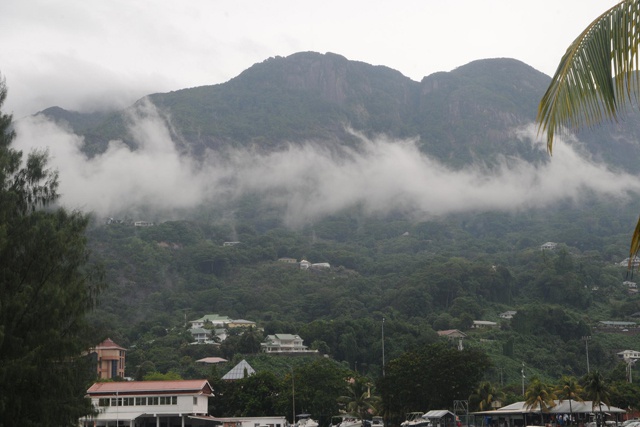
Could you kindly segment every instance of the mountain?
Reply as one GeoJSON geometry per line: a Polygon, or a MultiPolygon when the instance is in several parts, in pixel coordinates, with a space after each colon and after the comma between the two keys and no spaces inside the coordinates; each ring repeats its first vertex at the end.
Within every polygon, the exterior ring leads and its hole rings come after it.
{"type": "MultiPolygon", "coordinates": [[[[458,177],[447,169],[444,179],[420,180],[411,175],[406,183],[384,186],[403,170],[382,171],[375,166],[362,175],[366,185],[343,189],[356,174],[347,173],[342,180],[330,180],[333,171],[310,172],[320,150],[313,150],[312,160],[301,165],[261,156],[246,169],[259,169],[249,182],[268,181],[268,173],[298,166],[301,173],[279,176],[274,185],[254,186],[233,194],[233,183],[241,175],[233,162],[227,175],[203,174],[206,183],[223,189],[209,198],[197,194],[198,205],[171,211],[171,216],[156,214],[164,205],[150,203],[163,196],[176,197],[172,179],[180,183],[180,191],[194,184],[177,176],[191,161],[159,172],[171,177],[153,196],[141,197],[129,176],[117,181],[117,198],[149,204],[144,211],[105,223],[96,215],[88,234],[93,256],[105,267],[106,290],[92,320],[110,336],[132,351],[127,356],[130,371],[150,364],[163,373],[173,370],[187,377],[199,373],[196,360],[206,356],[240,357],[245,347],[237,335],[218,348],[190,346],[184,322],[212,312],[257,322],[265,333],[298,333],[312,346],[373,376],[381,373],[380,321],[386,319],[388,361],[419,345],[439,339],[435,331],[461,328],[470,336],[464,343],[490,352],[496,368],[486,378],[520,387],[522,362],[543,377],[556,379],[565,374],[580,375],[586,372],[583,336],[593,336],[589,355],[592,366],[617,372],[619,351],[640,346],[640,327],[632,333],[598,330],[598,321],[629,320],[640,308],[640,297],[627,289],[624,267],[616,265],[627,256],[628,238],[637,217],[639,204],[585,192],[579,201],[561,174],[557,182],[568,187],[567,196],[544,204],[536,198],[517,204],[514,193],[527,193],[527,185],[479,190],[471,179],[449,186],[458,177]],[[330,270],[304,270],[278,261],[281,257],[330,264],[330,270]],[[420,196],[440,209],[423,209],[432,215],[411,217],[420,196]],[[500,329],[472,330],[473,319],[501,322],[500,329]],[[445,196],[434,197],[411,191],[416,187],[434,187],[445,196]],[[297,228],[286,226],[284,210],[301,217],[297,228]],[[518,311],[513,323],[500,320],[499,312],[518,311]],[[540,244],[557,241],[558,251],[541,251],[540,244]],[[443,208],[451,194],[459,197],[450,212],[443,208]],[[157,223],[153,227],[135,227],[133,219],[157,223]],[[309,202],[321,215],[305,217],[309,202]],[[507,202],[492,210],[493,195],[507,202]],[[368,204],[361,194],[370,195],[377,203],[368,204]],[[298,191],[287,191],[303,182],[298,191]]],[[[534,123],[538,102],[551,78],[521,62],[505,58],[474,61],[449,72],[436,73],[416,82],[392,69],[349,60],[339,55],[303,52],[258,63],[226,83],[149,95],[121,112],[86,114],[53,107],[40,113],[84,135],[86,154],[103,152],[110,140],[120,139],[134,148],[136,139],[128,128],[132,112],[152,104],[161,114],[182,153],[196,157],[205,151],[241,148],[259,155],[292,144],[359,147],[360,141],[350,130],[369,136],[387,135],[391,141],[411,138],[422,151],[452,167],[462,168],[473,162],[488,166],[513,156],[532,162],[548,162],[550,157],[517,136],[515,130],[534,123]]],[[[632,113],[622,123],[581,131],[575,148],[614,167],[637,172],[639,121],[632,113]]],[[[496,182],[517,181],[521,175],[497,175],[496,182]]],[[[140,175],[153,180],[158,172],[141,168],[140,175]]],[[[351,173],[355,163],[346,163],[343,169],[351,173]]],[[[550,178],[545,168],[536,177],[550,178]]],[[[610,177],[617,189],[619,176],[610,177]]]]}
{"type": "MultiPolygon", "coordinates": [[[[286,57],[270,58],[249,68],[236,77],[222,84],[184,89],[172,92],[151,94],[124,111],[89,114],[71,112],[55,107],[39,112],[54,120],[66,122],[76,133],[85,136],[85,150],[89,155],[104,151],[109,140],[120,139],[132,146],[136,146],[127,128],[127,114],[130,109],[146,101],[153,103],[170,121],[174,139],[182,144],[185,151],[197,156],[207,149],[219,149],[230,146],[264,150],[276,149],[284,144],[311,141],[322,143],[354,144],[356,140],[349,128],[368,135],[384,134],[394,138],[417,138],[421,150],[458,168],[477,160],[490,164],[499,156],[518,156],[531,161],[548,159],[514,136],[514,129],[534,122],[538,102],[550,80],[548,76],[517,60],[504,58],[473,61],[450,72],[435,73],[417,82],[390,68],[352,61],[333,53],[300,52],[286,57]]],[[[631,114],[621,126],[606,125],[580,134],[587,150],[594,156],[618,167],[635,171],[640,148],[636,143],[640,130],[638,118],[631,114]]]]}

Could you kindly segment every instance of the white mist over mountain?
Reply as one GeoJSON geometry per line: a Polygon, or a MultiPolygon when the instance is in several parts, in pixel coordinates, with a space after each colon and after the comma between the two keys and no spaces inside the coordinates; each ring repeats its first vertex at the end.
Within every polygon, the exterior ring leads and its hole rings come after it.
{"type": "MultiPolygon", "coordinates": [[[[622,199],[640,192],[640,179],[636,176],[610,170],[606,165],[593,162],[559,139],[556,143],[551,161],[536,165],[517,159],[502,160],[499,166],[490,171],[480,166],[454,170],[420,152],[413,140],[394,140],[384,137],[369,139],[362,136],[358,149],[343,148],[341,153],[311,142],[266,154],[237,150],[221,154],[212,152],[198,161],[179,154],[165,120],[151,104],[145,103],[129,115],[129,127],[139,149],[133,151],[120,141],[111,141],[106,152],[89,159],[80,151],[83,141],[81,137],[41,116],[30,117],[17,122],[15,147],[27,152],[33,149],[47,149],[51,157],[50,165],[59,170],[61,202],[67,208],[93,212],[100,217],[112,216],[115,212],[135,211],[145,207],[164,212],[194,208],[204,204],[222,205],[244,194],[253,193],[268,194],[267,202],[283,209],[286,224],[298,226],[349,207],[360,206],[369,214],[383,214],[399,211],[421,219],[457,212],[486,211],[515,211],[548,206],[560,200],[579,199],[584,192],[622,199]]],[[[530,143],[540,150],[546,149],[532,125],[515,131],[523,143],[530,143]]]]}

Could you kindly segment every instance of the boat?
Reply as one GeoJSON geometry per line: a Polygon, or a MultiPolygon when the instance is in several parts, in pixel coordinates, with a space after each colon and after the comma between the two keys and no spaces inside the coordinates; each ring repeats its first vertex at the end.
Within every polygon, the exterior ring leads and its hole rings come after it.
{"type": "Polygon", "coordinates": [[[295,425],[295,427],[318,427],[319,423],[315,420],[311,419],[311,415],[309,414],[300,414],[296,416],[298,420],[295,425]]]}
{"type": "Polygon", "coordinates": [[[424,412],[411,412],[406,414],[406,420],[401,423],[401,427],[426,427],[429,423],[428,419],[423,418],[424,412]]]}
{"type": "Polygon", "coordinates": [[[362,419],[355,415],[351,414],[341,414],[343,415],[333,416],[331,422],[331,427],[363,427],[362,419]]]}

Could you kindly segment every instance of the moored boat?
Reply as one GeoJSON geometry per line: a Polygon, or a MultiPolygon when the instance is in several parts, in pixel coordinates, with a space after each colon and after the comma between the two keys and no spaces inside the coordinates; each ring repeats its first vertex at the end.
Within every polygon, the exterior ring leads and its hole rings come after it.
{"type": "Polygon", "coordinates": [[[297,416],[298,420],[295,425],[297,427],[318,427],[319,423],[315,420],[311,419],[311,415],[309,414],[300,414],[298,415],[297,416]]]}
{"type": "Polygon", "coordinates": [[[331,423],[331,427],[363,427],[363,423],[361,419],[357,416],[352,414],[343,414],[336,416],[332,417],[331,423]]]}

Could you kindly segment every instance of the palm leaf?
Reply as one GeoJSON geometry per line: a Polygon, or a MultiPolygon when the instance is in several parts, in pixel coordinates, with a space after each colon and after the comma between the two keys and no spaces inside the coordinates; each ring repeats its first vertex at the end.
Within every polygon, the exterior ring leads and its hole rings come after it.
{"type": "Polygon", "coordinates": [[[566,128],[575,129],[600,123],[604,119],[617,120],[620,111],[637,97],[640,80],[636,72],[639,68],[638,47],[640,40],[640,0],[627,0],[619,3],[608,10],[591,23],[573,42],[564,54],[548,88],[539,105],[537,119],[540,131],[547,131],[547,149],[551,153],[555,133],[566,128]]]}
{"type": "MultiPolygon", "coordinates": [[[[573,42],[564,54],[548,88],[539,105],[537,119],[540,131],[547,131],[547,149],[551,155],[555,133],[564,129],[577,129],[585,126],[590,127],[606,119],[616,122],[620,112],[628,105],[637,100],[640,89],[639,57],[640,31],[640,0],[627,0],[619,3],[606,11],[590,24],[573,42]]],[[[629,270],[633,261],[640,251],[640,218],[631,240],[629,270]]]]}

